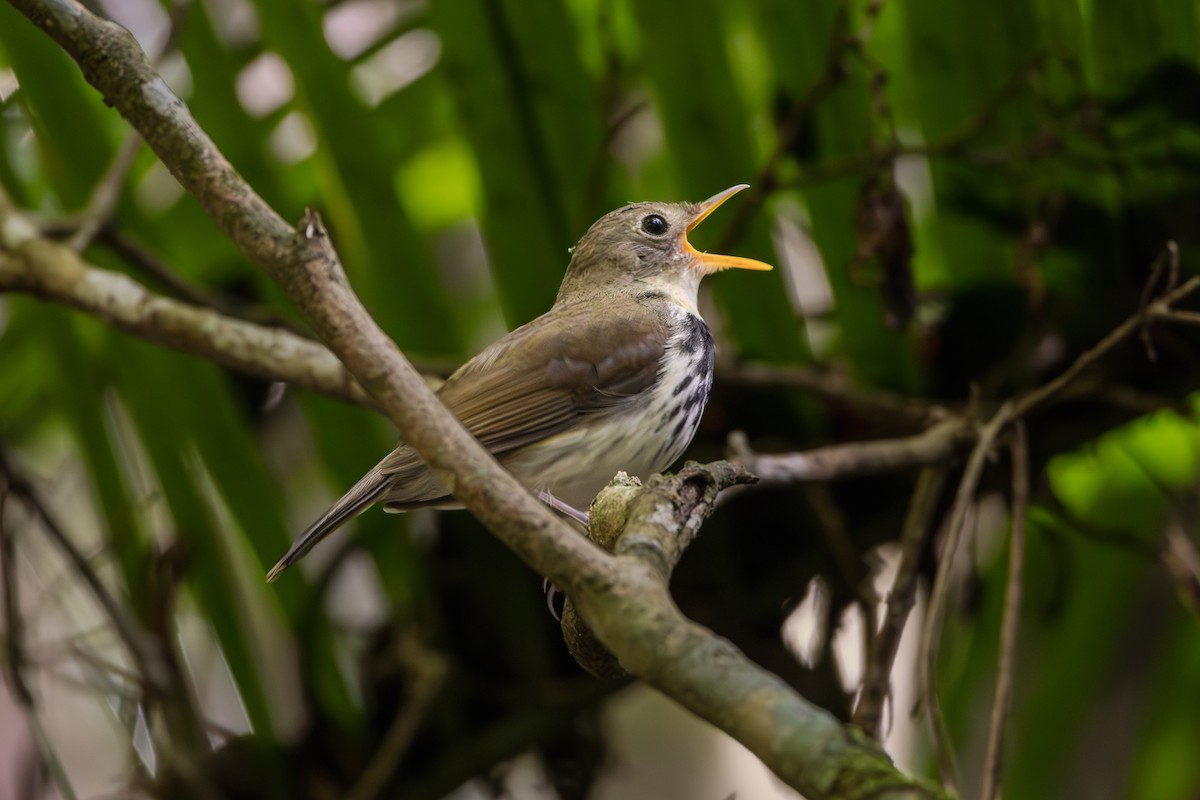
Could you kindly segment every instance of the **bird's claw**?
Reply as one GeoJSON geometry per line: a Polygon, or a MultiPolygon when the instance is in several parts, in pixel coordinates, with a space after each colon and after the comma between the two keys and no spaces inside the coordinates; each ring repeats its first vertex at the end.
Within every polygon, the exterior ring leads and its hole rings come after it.
{"type": "Polygon", "coordinates": [[[557,621],[561,622],[562,612],[566,598],[565,594],[548,578],[544,578],[543,583],[543,590],[545,594],[547,606],[551,614],[557,621]]]}

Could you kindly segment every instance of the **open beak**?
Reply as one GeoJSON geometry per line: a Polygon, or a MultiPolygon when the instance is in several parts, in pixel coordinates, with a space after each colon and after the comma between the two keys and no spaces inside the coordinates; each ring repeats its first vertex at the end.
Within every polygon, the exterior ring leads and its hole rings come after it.
{"type": "Polygon", "coordinates": [[[683,247],[686,252],[693,256],[696,265],[706,274],[730,268],[737,268],[764,271],[771,270],[773,266],[757,260],[735,256],[704,253],[696,250],[687,240],[686,234],[696,227],[731,196],[749,187],[745,184],[739,184],[717,194],[700,204],[696,215],[687,225],[683,238],[683,247]]]}

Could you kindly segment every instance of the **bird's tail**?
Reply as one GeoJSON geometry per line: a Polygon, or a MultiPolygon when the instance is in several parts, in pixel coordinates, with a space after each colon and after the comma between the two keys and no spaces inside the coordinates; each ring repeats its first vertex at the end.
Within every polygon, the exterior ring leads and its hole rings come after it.
{"type": "Polygon", "coordinates": [[[389,488],[392,476],[383,472],[377,465],[365,475],[342,497],[298,537],[292,546],[267,574],[266,580],[271,583],[287,568],[304,556],[327,535],[380,499],[389,488]]]}

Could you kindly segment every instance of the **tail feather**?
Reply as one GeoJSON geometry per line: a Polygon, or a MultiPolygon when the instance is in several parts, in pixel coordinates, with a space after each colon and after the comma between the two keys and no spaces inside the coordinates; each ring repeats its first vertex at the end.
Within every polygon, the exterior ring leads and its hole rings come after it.
{"type": "Polygon", "coordinates": [[[292,546],[267,574],[266,581],[271,583],[287,568],[304,556],[318,543],[330,533],[380,499],[388,490],[393,476],[384,472],[377,465],[361,479],[298,537],[292,546]]]}

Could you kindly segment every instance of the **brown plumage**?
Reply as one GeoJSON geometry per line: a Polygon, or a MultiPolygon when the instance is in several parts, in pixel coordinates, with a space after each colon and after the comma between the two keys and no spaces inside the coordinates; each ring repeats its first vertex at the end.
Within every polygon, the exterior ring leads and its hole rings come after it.
{"type": "MultiPolygon", "coordinates": [[[[547,313],[499,339],[456,371],[439,390],[439,397],[473,435],[531,490],[544,490],[571,506],[584,507],[618,470],[644,476],[667,468],[691,441],[711,385],[714,348],[711,337],[695,306],[701,277],[725,268],[771,269],[768,265],[748,259],[699,253],[687,241],[685,234],[730,196],[745,187],[737,185],[700,204],[635,203],[609,213],[594,224],[577,246],[554,305],[547,313]]],[[[452,507],[456,503],[410,447],[400,444],[306,530],[268,575],[269,581],[309,551],[319,540],[374,502],[393,512],[424,506],[452,507]]]]}

